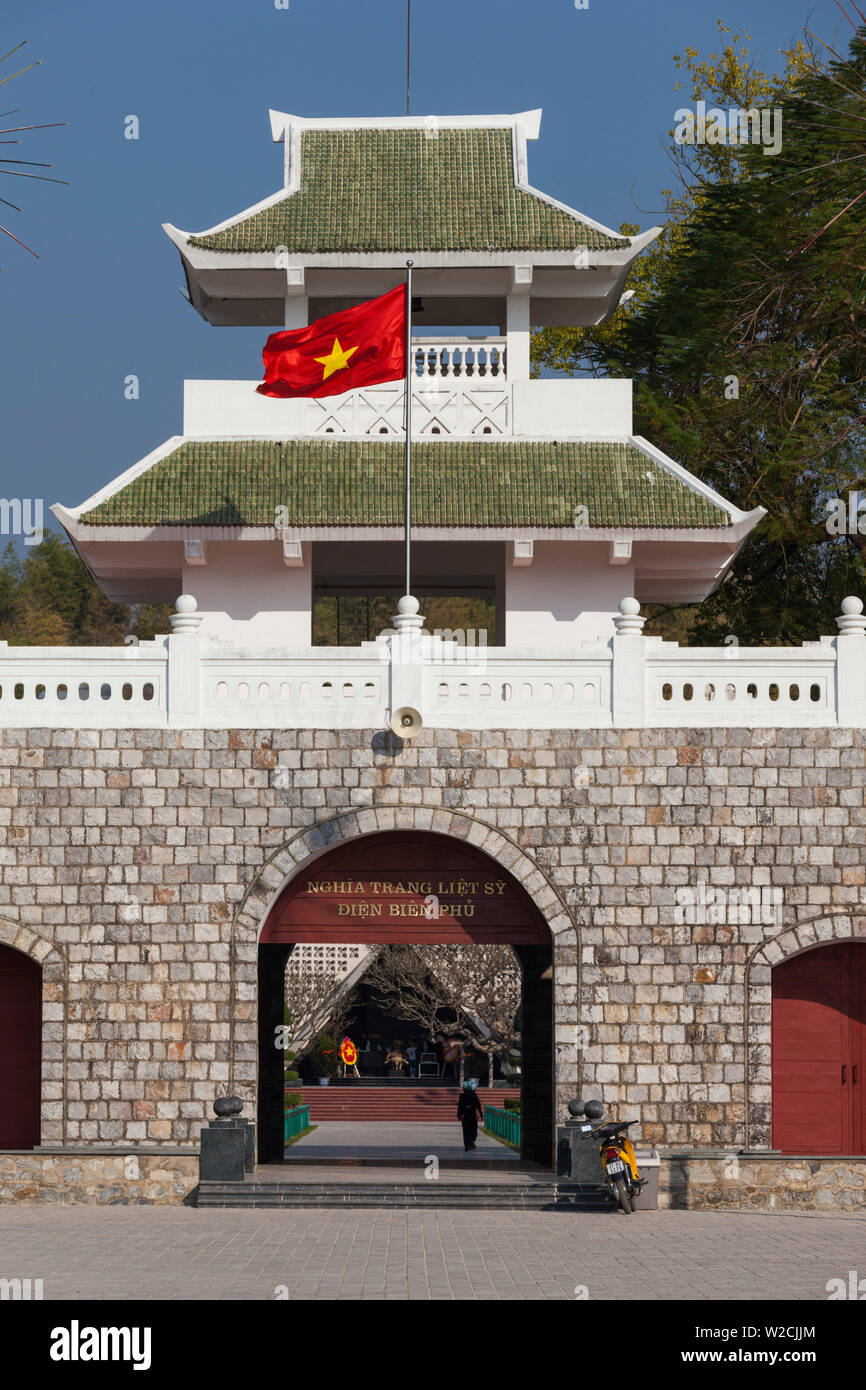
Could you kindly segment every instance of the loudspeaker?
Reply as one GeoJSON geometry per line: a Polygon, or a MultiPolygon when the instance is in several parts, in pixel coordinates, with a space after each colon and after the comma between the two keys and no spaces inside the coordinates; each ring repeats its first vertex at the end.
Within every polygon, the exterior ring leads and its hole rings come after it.
{"type": "Polygon", "coordinates": [[[407,706],[396,709],[392,714],[389,721],[389,726],[393,732],[403,739],[410,739],[420,733],[423,727],[423,722],[421,714],[415,708],[407,706]]]}

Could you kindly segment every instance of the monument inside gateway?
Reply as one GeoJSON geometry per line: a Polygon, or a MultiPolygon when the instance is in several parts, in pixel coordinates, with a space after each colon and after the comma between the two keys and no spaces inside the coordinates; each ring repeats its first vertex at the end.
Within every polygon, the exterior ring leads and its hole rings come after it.
{"type": "MultiPolygon", "coordinates": [[[[553,1077],[552,1039],[552,948],[549,927],[518,881],[475,847],[437,834],[410,833],[362,836],[321,856],[289,880],[270,910],[259,944],[259,1142],[261,1159],[272,1162],[281,1155],[280,1102],[284,1094],[302,1103],[309,1123],[417,1125],[420,1129],[402,1137],[429,1149],[434,1131],[422,1127],[455,1121],[457,1090],[472,1082],[485,1119],[488,1109],[520,1116],[520,1138],[514,1148],[526,1159],[548,1163],[551,1157],[553,1077]],[[293,1055],[286,1069],[274,1046],[272,1030],[281,1007],[282,1038],[293,1055]]],[[[345,1146],[359,1145],[368,1134],[345,1132],[345,1146]]]]}

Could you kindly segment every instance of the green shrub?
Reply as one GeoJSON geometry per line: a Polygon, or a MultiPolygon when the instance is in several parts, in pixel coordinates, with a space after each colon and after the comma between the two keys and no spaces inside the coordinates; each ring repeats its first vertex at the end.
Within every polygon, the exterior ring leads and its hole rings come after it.
{"type": "Polygon", "coordinates": [[[519,1114],[521,1110],[521,1097],[506,1097],[504,1100],[503,1107],[506,1111],[515,1112],[519,1114]]]}
{"type": "Polygon", "coordinates": [[[304,1103],[304,1096],[300,1093],[286,1093],[284,1104],[286,1110],[292,1109],[304,1103]]]}
{"type": "Polygon", "coordinates": [[[330,1035],[323,1033],[317,1037],[312,1049],[310,1059],[312,1070],[316,1076],[335,1077],[339,1071],[339,1057],[337,1043],[330,1035]]]}

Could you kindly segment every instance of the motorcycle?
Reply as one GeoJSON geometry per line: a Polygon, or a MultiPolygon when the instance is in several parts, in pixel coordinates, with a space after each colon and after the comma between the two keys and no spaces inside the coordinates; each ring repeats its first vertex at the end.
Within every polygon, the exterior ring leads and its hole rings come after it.
{"type": "MultiPolygon", "coordinates": [[[[600,1140],[600,1157],[611,1196],[626,1215],[632,1213],[634,1200],[647,1181],[639,1176],[635,1150],[627,1134],[628,1129],[635,1121],[605,1123],[591,1130],[592,1137],[600,1140]]],[[[599,1120],[604,1112],[600,1102],[588,1102],[584,1110],[588,1120],[599,1120]]]]}

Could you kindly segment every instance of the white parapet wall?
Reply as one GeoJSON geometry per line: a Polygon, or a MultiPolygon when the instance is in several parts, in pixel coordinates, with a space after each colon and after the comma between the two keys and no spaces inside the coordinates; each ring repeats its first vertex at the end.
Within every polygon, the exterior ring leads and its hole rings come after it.
{"type": "Polygon", "coordinates": [[[395,710],[416,709],[424,726],[449,729],[526,728],[729,727],[863,727],[866,723],[866,620],[859,598],[846,598],[836,635],[796,648],[690,648],[643,635],[637,600],[623,598],[611,640],[580,643],[569,650],[463,645],[424,633],[418,619],[397,616],[398,628],[356,648],[253,648],[202,636],[194,598],[181,595],[171,635],[121,648],[10,647],[0,642],[0,727],[98,727],[386,729],[395,710]]]}
{"type": "MultiPolygon", "coordinates": [[[[419,439],[433,434],[448,438],[502,437],[622,439],[632,432],[632,383],[628,380],[551,379],[509,382],[502,374],[455,376],[439,371],[414,378],[413,387],[413,436],[419,439]]],[[[258,395],[255,381],[227,380],[188,380],[184,382],[184,436],[191,438],[295,438],[325,435],[359,437],[403,434],[404,387],[402,381],[323,398],[279,399],[258,395]]]]}
{"type": "Polygon", "coordinates": [[[512,400],[513,432],[515,436],[562,439],[569,438],[603,439],[629,437],[632,432],[632,381],[623,379],[539,379],[513,382],[512,400]]]}

